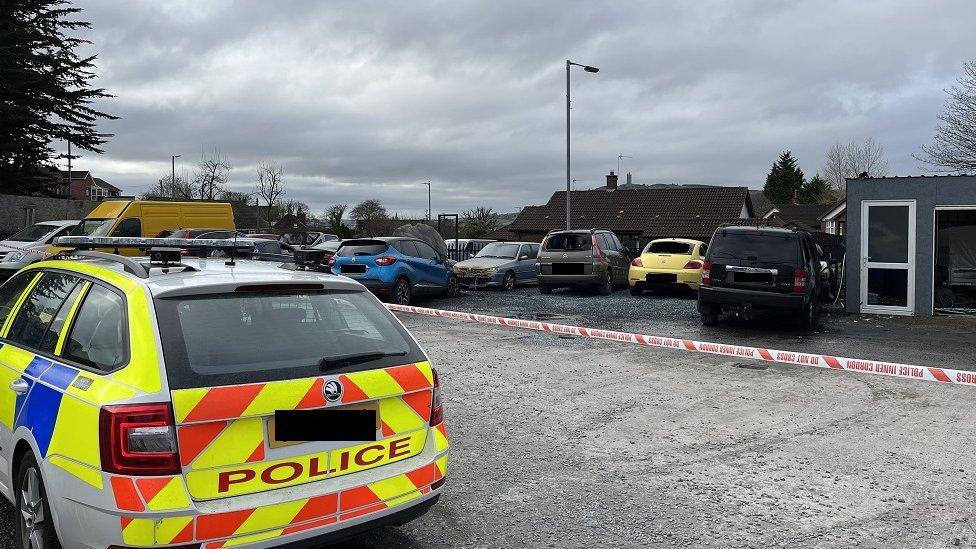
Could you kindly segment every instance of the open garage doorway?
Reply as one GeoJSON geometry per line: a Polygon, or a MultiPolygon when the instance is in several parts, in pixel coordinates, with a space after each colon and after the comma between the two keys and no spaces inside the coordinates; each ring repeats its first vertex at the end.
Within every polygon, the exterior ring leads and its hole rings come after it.
{"type": "Polygon", "coordinates": [[[937,207],[935,211],[935,259],[933,283],[933,298],[934,312],[938,314],[965,314],[976,315],[976,207],[937,207]]]}

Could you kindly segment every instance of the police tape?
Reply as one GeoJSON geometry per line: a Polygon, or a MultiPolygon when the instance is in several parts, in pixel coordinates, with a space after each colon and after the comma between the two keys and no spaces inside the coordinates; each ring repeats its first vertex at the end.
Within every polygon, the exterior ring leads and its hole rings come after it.
{"type": "Polygon", "coordinates": [[[872,374],[892,377],[963,385],[976,386],[976,372],[834,356],[700,341],[581,327],[455,311],[391,304],[387,304],[387,308],[392,311],[431,316],[501,326],[628,343],[646,346],[726,356],[742,359],[816,367],[833,370],[872,374]]]}

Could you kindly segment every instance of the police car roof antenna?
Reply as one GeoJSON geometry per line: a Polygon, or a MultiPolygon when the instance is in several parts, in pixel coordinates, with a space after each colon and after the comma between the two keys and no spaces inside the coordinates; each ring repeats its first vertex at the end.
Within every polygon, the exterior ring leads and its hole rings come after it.
{"type": "Polygon", "coordinates": [[[236,266],[235,260],[235,256],[237,245],[237,236],[238,234],[235,228],[234,235],[233,246],[231,250],[230,260],[225,262],[225,266],[236,266]]]}

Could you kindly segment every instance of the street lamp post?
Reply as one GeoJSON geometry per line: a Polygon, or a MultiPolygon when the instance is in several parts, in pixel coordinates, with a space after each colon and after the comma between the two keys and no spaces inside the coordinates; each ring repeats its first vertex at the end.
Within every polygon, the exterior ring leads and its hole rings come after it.
{"type": "Polygon", "coordinates": [[[571,230],[571,169],[570,165],[571,159],[570,134],[570,108],[571,104],[570,93],[570,70],[572,66],[582,67],[585,72],[596,73],[599,69],[591,66],[575,63],[566,59],[566,198],[565,202],[566,206],[566,230],[571,230]]]}
{"type": "Polygon", "coordinates": [[[172,165],[171,178],[171,185],[175,185],[175,159],[180,157],[182,155],[172,155],[171,158],[172,165]]]}
{"type": "Polygon", "coordinates": [[[429,180],[424,183],[428,188],[428,200],[427,219],[429,222],[432,218],[431,193],[431,181],[429,180]]]}

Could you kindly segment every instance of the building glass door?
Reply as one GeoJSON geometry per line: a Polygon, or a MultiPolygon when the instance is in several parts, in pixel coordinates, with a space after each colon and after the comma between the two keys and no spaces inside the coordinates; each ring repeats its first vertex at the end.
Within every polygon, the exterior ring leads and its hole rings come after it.
{"type": "Polygon", "coordinates": [[[860,311],[870,313],[910,315],[914,313],[915,229],[915,201],[862,201],[860,311]]]}

